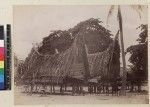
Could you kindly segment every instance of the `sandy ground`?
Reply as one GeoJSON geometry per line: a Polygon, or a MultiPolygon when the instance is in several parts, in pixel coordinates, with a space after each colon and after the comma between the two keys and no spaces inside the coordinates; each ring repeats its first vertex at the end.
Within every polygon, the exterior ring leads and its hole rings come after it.
{"type": "Polygon", "coordinates": [[[36,94],[30,95],[26,93],[22,93],[20,88],[16,87],[15,88],[15,105],[37,105],[58,104],[147,104],[148,102],[148,95],[132,93],[127,93],[127,95],[125,96],[111,96],[113,95],[106,96],[106,94],[94,95],[96,94],[89,95],[91,94],[86,94],[85,96],[77,95],[79,96],[63,95],[47,95],[41,96],[40,94],[36,94]]]}

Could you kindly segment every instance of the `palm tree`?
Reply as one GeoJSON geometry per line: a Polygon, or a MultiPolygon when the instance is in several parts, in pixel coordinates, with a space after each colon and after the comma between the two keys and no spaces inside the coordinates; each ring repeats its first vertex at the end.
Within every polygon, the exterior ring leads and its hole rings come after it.
{"type": "MultiPolygon", "coordinates": [[[[118,13],[117,14],[119,26],[120,36],[121,50],[122,48],[121,52],[122,56],[123,70],[122,85],[122,95],[126,95],[126,80],[127,76],[126,67],[126,63],[125,56],[124,47],[123,32],[122,16],[121,11],[121,6],[119,5],[118,4],[117,9],[118,13]]],[[[140,12],[141,12],[143,7],[140,5],[135,5],[131,6],[131,7],[136,10],[139,14],[139,15],[141,19],[141,15],[140,12]]],[[[116,6],[112,5],[109,10],[109,12],[107,18],[107,22],[108,24],[108,19],[112,14],[115,8],[115,7],[116,6]]]]}

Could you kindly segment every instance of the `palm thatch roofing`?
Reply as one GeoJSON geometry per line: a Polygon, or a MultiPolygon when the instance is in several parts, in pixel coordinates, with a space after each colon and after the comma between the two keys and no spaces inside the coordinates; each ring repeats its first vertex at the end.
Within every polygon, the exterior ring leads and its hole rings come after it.
{"type": "MultiPolygon", "coordinates": [[[[39,78],[43,76],[55,77],[55,81],[57,81],[57,82],[62,78],[67,76],[79,79],[84,79],[85,75],[85,67],[83,63],[83,49],[81,48],[83,44],[83,39],[86,46],[87,59],[88,59],[90,74],[90,78],[96,77],[99,76],[104,77],[108,75],[110,62],[114,49],[113,45],[114,43],[111,37],[110,36],[110,32],[100,25],[100,21],[97,19],[93,19],[93,18],[86,21],[79,23],[78,25],[73,28],[68,30],[68,32],[64,31],[55,31],[47,37],[43,39],[43,41],[42,45],[37,47],[33,47],[30,53],[26,59],[24,63],[24,67],[27,69],[24,72],[24,77],[37,78],[39,78]],[[70,38],[68,39],[62,39],[65,41],[61,41],[60,37],[70,38]],[[58,52],[53,52],[52,50],[53,48],[58,50],[58,52]],[[70,42],[66,41],[68,40],[72,41],[70,42]],[[65,32],[66,37],[65,35],[64,37],[64,32],[65,32]],[[58,41],[54,41],[56,40],[56,37],[58,41]]],[[[120,62],[118,65],[118,63],[114,66],[120,67],[120,62]]]]}

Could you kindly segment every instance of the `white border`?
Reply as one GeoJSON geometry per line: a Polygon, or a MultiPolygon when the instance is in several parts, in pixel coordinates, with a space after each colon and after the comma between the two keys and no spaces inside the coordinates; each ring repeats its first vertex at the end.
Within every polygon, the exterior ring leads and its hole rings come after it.
{"type": "MultiPolygon", "coordinates": [[[[5,24],[13,24],[12,21],[13,17],[12,12],[12,6],[15,5],[109,5],[116,4],[124,5],[135,4],[146,5],[150,4],[150,0],[0,0],[0,10],[2,9],[3,11],[1,14],[1,10],[0,12],[0,23],[5,24]]],[[[14,107],[14,98],[13,88],[13,86],[11,91],[1,91],[0,94],[0,106],[5,107],[14,107]]],[[[102,104],[98,105],[54,105],[44,106],[40,105],[38,106],[36,104],[35,107],[49,107],[53,106],[54,107],[61,107],[66,106],[71,107],[69,106],[76,107],[80,106],[83,107],[100,107],[98,106],[105,107],[112,106],[117,107],[121,107],[119,106],[126,107],[124,106],[132,107],[130,106],[137,107],[149,107],[149,105],[147,104],[135,105],[137,104],[131,105],[128,104],[124,105],[122,104],[118,105],[111,105],[102,104]]],[[[35,106],[15,106],[16,107],[34,107],[35,106]]],[[[150,56],[149,58],[150,52],[148,52],[148,58],[150,62],[150,56]]],[[[148,64],[148,68],[150,68],[150,64],[148,64]]],[[[13,80],[15,79],[12,79],[12,83],[14,83],[13,80]]],[[[150,18],[150,13],[149,15],[149,20],[150,18]]],[[[150,27],[149,29],[149,34],[150,32],[150,27]]],[[[150,73],[149,72],[149,76],[150,78],[150,73]]],[[[150,83],[150,79],[149,80],[149,85],[150,83]]],[[[149,43],[148,47],[150,45],[149,43]]],[[[13,30],[13,25],[12,28],[13,30]]],[[[150,93],[150,88],[149,91],[150,93]]],[[[14,34],[13,36],[15,36],[14,34]]],[[[148,40],[150,40],[149,38],[148,40]]],[[[150,9],[149,10],[150,12],[150,9]]],[[[149,22],[150,24],[150,21],[149,22]]]]}

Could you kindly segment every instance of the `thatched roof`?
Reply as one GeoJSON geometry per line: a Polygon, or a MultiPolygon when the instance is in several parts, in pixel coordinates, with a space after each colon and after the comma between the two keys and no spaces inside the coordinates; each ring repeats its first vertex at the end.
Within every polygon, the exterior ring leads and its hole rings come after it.
{"type": "MultiPolygon", "coordinates": [[[[31,67],[30,72],[34,72],[37,77],[46,75],[45,76],[62,77],[69,76],[71,77],[83,79],[85,71],[84,66],[82,61],[78,63],[78,60],[82,60],[78,58],[78,50],[76,46],[74,45],[77,43],[73,43],[73,45],[68,49],[64,52],[51,56],[43,56],[39,55],[37,51],[33,49],[32,51],[33,51],[32,56],[30,56],[30,61],[33,61],[31,62],[32,63],[28,62],[29,65],[27,66],[31,67]]],[[[88,54],[88,60],[90,67],[90,74],[92,77],[97,76],[104,75],[102,76],[106,75],[111,53],[110,48],[102,52],[100,52],[93,54],[88,54]]]]}
{"type": "MultiPolygon", "coordinates": [[[[90,19],[81,23],[73,28],[68,30],[71,34],[73,38],[71,39],[72,43],[64,49],[59,49],[61,45],[62,41],[57,44],[52,43],[51,40],[56,40],[55,36],[56,34],[58,38],[62,36],[57,34],[63,34],[62,31],[56,32],[52,34],[48,37],[44,38],[42,46],[37,48],[33,47],[30,54],[28,56],[25,61],[24,65],[26,68],[26,70],[24,74],[24,77],[31,77],[38,78],[42,76],[58,77],[57,81],[63,77],[68,76],[75,78],[82,79],[84,79],[85,75],[85,67],[83,63],[83,59],[82,57],[83,51],[81,47],[83,44],[83,39],[84,39],[86,46],[87,58],[88,58],[90,73],[91,79],[92,77],[101,76],[106,76],[108,73],[108,68],[113,50],[113,43],[114,43],[110,37],[110,33],[100,25],[96,23],[95,25],[95,21],[96,22],[94,19],[90,19]],[[46,49],[52,49],[55,48],[60,52],[58,53],[53,53],[51,50],[50,54],[46,49]],[[97,48],[96,43],[101,49],[97,48]],[[58,48],[58,44],[59,44],[59,48],[58,48]]],[[[63,41],[65,42],[69,40],[71,40],[70,39],[63,41]]],[[[66,45],[67,44],[62,43],[66,45]]],[[[66,35],[66,30],[65,33],[66,35]]]]}
{"type": "Polygon", "coordinates": [[[110,31],[103,27],[101,23],[103,23],[97,19],[92,18],[85,21],[83,21],[78,24],[74,27],[69,29],[70,30],[63,30],[65,31],[59,30],[53,31],[50,35],[44,38],[43,37],[42,45],[43,46],[39,47],[38,51],[43,54],[53,54],[56,52],[53,50],[58,49],[59,52],[65,51],[66,49],[70,48],[70,47],[74,41],[77,36],[78,36],[77,44],[81,42],[82,37],[84,37],[85,43],[86,44],[88,49],[88,53],[92,53],[101,52],[105,50],[106,50],[111,42],[112,42],[112,38],[109,36],[111,36],[110,31]]]}

